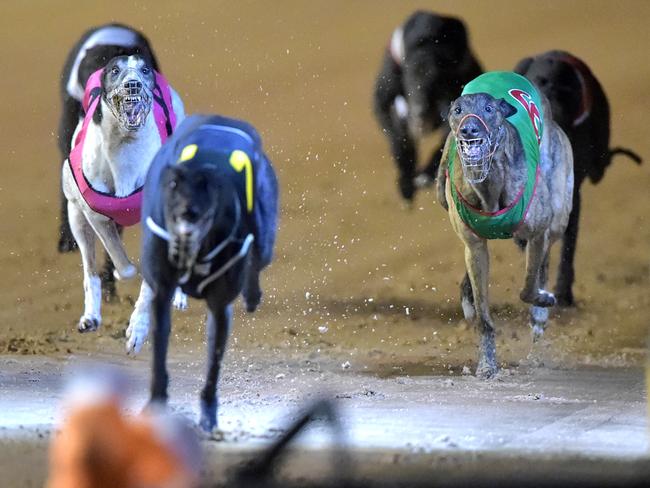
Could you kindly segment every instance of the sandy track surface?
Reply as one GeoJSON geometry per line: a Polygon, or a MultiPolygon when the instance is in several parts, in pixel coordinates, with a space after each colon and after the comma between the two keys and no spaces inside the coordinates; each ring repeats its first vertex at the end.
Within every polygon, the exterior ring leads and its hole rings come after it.
{"type": "MultiPolygon", "coordinates": [[[[246,119],[258,126],[281,181],[282,212],[276,261],[264,276],[265,303],[253,317],[238,312],[223,385],[223,402],[229,402],[229,382],[244,378],[254,360],[285,361],[289,369],[319,357],[338,379],[340,365],[349,360],[356,381],[373,382],[398,376],[436,384],[475,365],[476,335],[461,317],[457,285],[463,273],[462,248],[432,192],[421,192],[413,208],[406,209],[398,199],[392,160],[371,113],[371,89],[383,50],[393,28],[421,2],[280,2],[272,8],[256,2],[239,2],[235,5],[203,1],[185,5],[167,1],[153,5],[66,3],[65,9],[51,2],[13,2],[3,6],[1,48],[5,69],[0,81],[0,108],[5,120],[0,136],[4,158],[0,192],[0,353],[36,356],[35,362],[109,354],[110,360],[133,365],[123,354],[124,333],[138,283],[119,284],[120,301],[104,306],[104,325],[99,333],[80,336],[74,329],[82,308],[80,257],[56,254],[59,164],[55,136],[59,110],[58,77],[66,52],[86,27],[112,20],[125,20],[149,34],[167,77],[184,98],[188,112],[217,112],[246,119]]],[[[532,347],[524,305],[517,299],[523,278],[523,258],[510,242],[492,244],[491,296],[498,333],[498,359],[516,374],[520,364],[560,368],[639,365],[644,355],[650,300],[650,225],[645,195],[650,183],[650,164],[639,167],[617,158],[598,187],[584,185],[582,225],[577,257],[576,310],[555,310],[543,341],[532,347]]],[[[646,119],[650,97],[650,65],[646,62],[650,3],[643,1],[530,2],[515,8],[513,2],[435,2],[437,11],[460,15],[467,21],[475,51],[487,69],[510,69],[521,57],[559,47],[584,58],[599,78],[611,100],[613,145],[628,145],[648,160],[650,153],[646,119]]],[[[188,312],[175,314],[172,356],[178,361],[203,355],[203,305],[192,301],[188,312]]],[[[258,387],[289,408],[293,403],[278,386],[274,379],[258,387]]],[[[125,232],[130,255],[137,259],[139,233],[136,229],[125,232]]],[[[483,385],[461,377],[471,391],[483,392],[483,385]]],[[[333,391],[351,391],[350,385],[332,383],[333,391]]],[[[2,387],[15,380],[4,374],[2,387]]],[[[146,370],[147,362],[141,359],[134,363],[146,370]]],[[[39,373],[29,377],[38,385],[39,373]]]]}

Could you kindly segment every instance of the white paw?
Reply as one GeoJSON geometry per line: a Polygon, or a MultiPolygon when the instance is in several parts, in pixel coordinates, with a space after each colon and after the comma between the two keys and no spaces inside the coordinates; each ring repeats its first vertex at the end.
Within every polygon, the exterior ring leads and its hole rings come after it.
{"type": "Polygon", "coordinates": [[[408,104],[406,100],[403,96],[399,95],[394,99],[394,108],[397,115],[400,119],[405,119],[408,117],[409,109],[408,104]]]}
{"type": "Polygon", "coordinates": [[[127,339],[126,348],[127,353],[137,354],[141,351],[142,347],[148,336],[149,324],[149,317],[145,314],[139,313],[135,311],[130,318],[129,325],[126,331],[126,335],[127,339]]]}
{"type": "Polygon", "coordinates": [[[540,324],[544,324],[548,321],[549,315],[549,308],[533,306],[531,309],[531,316],[534,323],[540,324]]]}
{"type": "Polygon", "coordinates": [[[179,286],[175,291],[173,299],[173,306],[178,310],[185,310],[188,308],[188,304],[187,295],[183,293],[179,286]]]}
{"type": "Polygon", "coordinates": [[[84,314],[80,319],[78,325],[78,331],[82,333],[96,331],[100,327],[101,323],[101,316],[97,315],[84,314]]]}
{"type": "Polygon", "coordinates": [[[418,188],[424,188],[429,187],[433,185],[434,181],[430,176],[423,173],[421,173],[414,178],[414,185],[418,188]]]}
{"type": "Polygon", "coordinates": [[[118,271],[117,267],[114,271],[114,275],[116,279],[121,280],[127,280],[132,278],[136,276],[137,272],[137,268],[134,265],[130,264],[118,271]]]}
{"type": "Polygon", "coordinates": [[[541,339],[544,333],[545,329],[543,324],[536,324],[532,325],[532,339],[534,343],[541,339]]]}

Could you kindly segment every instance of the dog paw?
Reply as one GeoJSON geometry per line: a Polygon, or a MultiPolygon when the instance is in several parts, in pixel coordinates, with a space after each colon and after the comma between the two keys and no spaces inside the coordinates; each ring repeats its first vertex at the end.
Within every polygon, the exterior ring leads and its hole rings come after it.
{"type": "Polygon", "coordinates": [[[540,307],[552,307],[556,305],[556,300],[555,296],[551,293],[547,291],[540,289],[538,292],[537,296],[534,301],[534,305],[540,307]]]}
{"type": "Polygon", "coordinates": [[[246,306],[246,310],[249,314],[255,312],[261,301],[262,294],[259,290],[258,292],[251,292],[247,293],[244,297],[244,301],[246,306]]]}
{"type": "Polygon", "coordinates": [[[419,173],[414,179],[414,186],[419,189],[433,186],[435,181],[430,175],[423,173],[419,173]]]}
{"type": "Polygon", "coordinates": [[[130,264],[119,270],[116,268],[113,273],[116,279],[121,280],[127,280],[132,278],[136,276],[137,270],[135,266],[130,264]]]}
{"type": "Polygon", "coordinates": [[[201,399],[201,413],[199,423],[200,428],[205,432],[209,433],[213,431],[217,426],[217,408],[216,401],[213,403],[209,403],[201,399]]]}
{"type": "Polygon", "coordinates": [[[87,316],[85,315],[81,317],[77,327],[79,332],[83,333],[96,331],[99,327],[101,323],[101,319],[98,317],[87,316]]]}
{"type": "Polygon", "coordinates": [[[486,380],[491,378],[495,376],[498,372],[498,366],[494,363],[490,363],[486,361],[480,361],[477,366],[476,373],[476,377],[480,379],[486,380]]]}
{"type": "Polygon", "coordinates": [[[545,330],[545,326],[542,324],[531,324],[532,334],[532,339],[533,343],[537,342],[541,339],[543,335],[545,330]]]}
{"type": "Polygon", "coordinates": [[[125,334],[127,339],[126,348],[127,354],[137,354],[141,351],[142,347],[146,341],[148,334],[148,320],[138,316],[134,313],[131,317],[128,327],[125,334]]]}
{"type": "Polygon", "coordinates": [[[143,413],[156,416],[157,415],[163,415],[168,413],[167,398],[151,398],[145,406],[143,410],[143,413]]]}
{"type": "Polygon", "coordinates": [[[65,233],[60,236],[57,247],[58,253],[68,253],[74,251],[79,248],[73,236],[69,233],[65,233]]]}
{"type": "Polygon", "coordinates": [[[543,289],[539,289],[536,293],[530,293],[523,290],[520,295],[520,299],[525,302],[533,305],[539,307],[552,307],[556,305],[556,300],[555,296],[551,293],[543,289]]]}
{"type": "Polygon", "coordinates": [[[409,176],[401,176],[398,180],[398,185],[402,198],[407,201],[413,201],[416,189],[413,177],[409,176]]]}
{"type": "Polygon", "coordinates": [[[176,288],[173,299],[173,305],[175,309],[180,310],[186,310],[188,307],[188,301],[187,296],[180,288],[176,288]]]}

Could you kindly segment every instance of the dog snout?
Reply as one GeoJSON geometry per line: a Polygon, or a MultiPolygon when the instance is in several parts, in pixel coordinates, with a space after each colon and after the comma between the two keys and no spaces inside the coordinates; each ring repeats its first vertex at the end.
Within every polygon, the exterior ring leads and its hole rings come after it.
{"type": "Polygon", "coordinates": [[[196,226],[191,222],[182,219],[177,222],[175,226],[176,233],[180,236],[189,236],[195,232],[196,226]]]}
{"type": "Polygon", "coordinates": [[[126,90],[129,95],[137,95],[142,91],[143,87],[143,85],[141,81],[137,80],[128,80],[123,83],[123,88],[126,90]]]}
{"type": "Polygon", "coordinates": [[[194,223],[199,219],[200,213],[198,208],[194,207],[189,207],[184,211],[183,216],[184,220],[185,220],[190,223],[194,223]]]}
{"type": "Polygon", "coordinates": [[[482,129],[476,121],[470,119],[466,121],[460,129],[460,133],[462,137],[468,139],[481,137],[482,129]]]}

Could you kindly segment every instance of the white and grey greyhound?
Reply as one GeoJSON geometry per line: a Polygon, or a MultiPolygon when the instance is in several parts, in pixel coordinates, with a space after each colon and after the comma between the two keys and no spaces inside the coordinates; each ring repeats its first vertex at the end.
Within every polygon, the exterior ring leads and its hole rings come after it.
{"type": "MultiPolygon", "coordinates": [[[[97,330],[101,323],[101,285],[95,254],[95,236],[99,238],[115,265],[115,274],[118,279],[131,279],[138,273],[126,254],[116,225],[134,225],[139,221],[143,184],[152,159],[162,144],[184,117],[184,107],[178,95],[144,57],[133,55],[113,58],[105,67],[91,75],[86,86],[83,103],[85,115],[79,122],[72,140],[72,151],[62,170],[63,189],[67,202],[71,229],[81,251],[84,273],[84,310],[77,329],[82,332],[97,330]]],[[[137,351],[134,342],[134,331],[144,331],[145,336],[149,326],[151,294],[149,287],[143,282],[139,296],[129,322],[127,349],[137,351]]],[[[186,297],[179,292],[175,300],[176,308],[186,308],[186,297]]]]}

